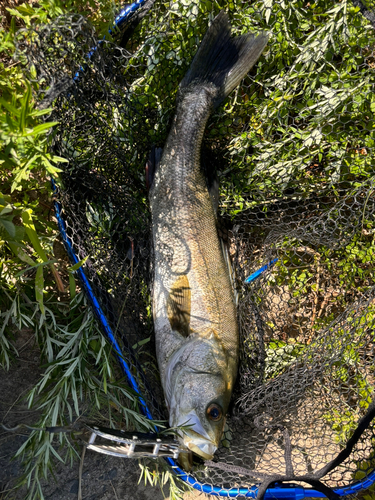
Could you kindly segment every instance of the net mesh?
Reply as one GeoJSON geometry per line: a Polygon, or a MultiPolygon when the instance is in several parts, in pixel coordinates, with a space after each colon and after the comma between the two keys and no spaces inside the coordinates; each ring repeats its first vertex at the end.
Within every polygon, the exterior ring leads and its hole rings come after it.
{"type": "MultiPolygon", "coordinates": [[[[152,253],[151,220],[144,170],[151,147],[164,145],[173,117],[177,89],[212,19],[224,7],[228,11],[234,33],[269,31],[271,40],[256,66],[209,120],[204,137],[202,160],[206,173],[216,170],[220,185],[218,231],[231,255],[241,337],[239,374],[222,442],[211,464],[194,463],[191,475],[200,483],[221,488],[248,488],[278,475],[290,480],[315,475],[346,448],[360,421],[370,410],[374,387],[374,333],[375,293],[373,280],[374,254],[374,67],[375,25],[372,3],[320,1],[314,3],[261,1],[203,2],[182,1],[154,2],[124,47],[106,41],[99,43],[89,22],[80,16],[63,17],[34,31],[31,43],[20,47],[38,80],[42,107],[54,102],[53,120],[60,121],[53,138],[53,150],[69,160],[60,177],[58,196],[69,241],[79,261],[87,256],[84,271],[117,339],[121,339],[128,362],[154,419],[168,418],[155,360],[150,293],[152,286],[152,253]],[[247,284],[244,280],[263,265],[278,260],[257,279],[247,284]]],[[[348,457],[324,475],[323,482],[333,489],[367,480],[375,468],[374,427],[371,422],[354,444],[348,457]]]]}

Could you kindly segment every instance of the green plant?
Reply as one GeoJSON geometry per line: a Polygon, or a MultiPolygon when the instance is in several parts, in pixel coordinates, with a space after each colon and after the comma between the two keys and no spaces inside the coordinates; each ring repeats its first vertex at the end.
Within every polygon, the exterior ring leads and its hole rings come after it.
{"type": "MultiPolygon", "coordinates": [[[[40,380],[28,395],[29,407],[41,410],[42,417],[34,426],[42,429],[47,427],[64,426],[81,419],[83,415],[90,420],[103,420],[109,425],[118,427],[124,423],[128,429],[134,429],[146,432],[154,430],[154,425],[140,412],[137,394],[123,383],[112,348],[103,336],[91,311],[87,305],[82,291],[69,303],[45,303],[45,316],[39,316],[33,325],[44,357],[48,362],[40,380]],[[60,320],[64,312],[65,322],[60,320]]],[[[24,465],[24,473],[20,484],[27,484],[28,490],[26,499],[43,498],[40,480],[46,478],[51,468],[52,457],[64,463],[68,463],[78,456],[78,443],[65,433],[52,434],[43,430],[33,431],[15,455],[22,458],[24,465]]],[[[37,315],[38,304],[29,304],[37,315]]],[[[158,426],[163,426],[162,422],[157,422],[158,426]]]]}
{"type": "Polygon", "coordinates": [[[287,343],[279,340],[271,340],[268,344],[266,351],[265,367],[265,371],[264,375],[266,380],[274,378],[281,374],[284,370],[295,362],[304,351],[305,347],[303,344],[296,342],[287,343]]]}
{"type": "MultiPolygon", "coordinates": [[[[124,71],[130,80],[135,67],[143,64],[145,69],[141,78],[133,80],[129,92],[129,106],[139,111],[134,128],[144,119],[150,130],[150,141],[161,144],[168,131],[178,85],[186,71],[207,26],[206,20],[223,8],[230,11],[234,30],[238,33],[263,30],[270,33],[270,46],[254,72],[247,77],[241,91],[236,91],[213,116],[207,127],[206,142],[213,150],[220,145],[229,167],[219,172],[222,205],[234,216],[246,209],[262,205],[262,214],[267,217],[274,200],[292,196],[294,201],[312,198],[319,192],[328,193],[327,209],[339,199],[341,189],[358,190],[371,182],[374,170],[374,123],[370,118],[375,110],[374,75],[369,69],[374,64],[371,49],[375,43],[375,34],[357,8],[347,1],[320,0],[310,4],[299,0],[282,1],[258,0],[251,2],[208,0],[197,2],[182,0],[169,5],[161,0],[149,15],[161,31],[149,37],[147,22],[139,26],[129,62],[124,71]],[[144,118],[142,112],[146,103],[155,113],[144,118]]],[[[40,426],[62,424],[80,416],[84,407],[114,425],[124,420],[130,427],[150,428],[150,424],[140,414],[136,395],[120,381],[111,349],[100,333],[81,293],[77,292],[74,274],[83,261],[67,269],[55,257],[53,247],[58,235],[56,224],[49,216],[52,202],[49,175],[57,176],[63,159],[51,153],[48,146],[56,122],[44,122],[51,110],[38,110],[32,94],[39,89],[23,73],[21,60],[13,60],[17,41],[30,35],[18,28],[47,22],[63,13],[76,12],[87,15],[96,27],[99,38],[106,33],[116,8],[112,0],[90,0],[84,4],[78,0],[40,0],[37,5],[24,4],[9,10],[13,17],[11,23],[0,31],[0,237],[0,364],[7,369],[17,352],[11,338],[23,327],[33,327],[41,349],[41,360],[47,365],[40,381],[29,394],[29,402],[43,411],[40,426]]],[[[349,235],[335,248],[303,242],[288,236],[275,246],[282,253],[273,278],[277,286],[286,286],[294,300],[307,297],[312,305],[304,319],[316,329],[329,326],[342,311],[345,294],[366,292],[373,275],[373,223],[363,209],[361,234],[349,235]],[[331,279],[333,291],[325,286],[331,279]]],[[[52,466],[52,458],[63,460],[76,456],[76,446],[64,435],[54,436],[34,431],[19,452],[25,461],[25,482],[30,485],[29,498],[43,497],[40,481],[52,466]],[[59,448],[67,446],[67,457],[60,457],[59,448]]],[[[268,379],[278,376],[306,350],[304,343],[273,339],[267,348],[266,375],[268,379]]],[[[87,207],[88,216],[99,235],[107,235],[116,222],[111,211],[92,205],[87,207]]],[[[151,484],[170,482],[172,495],[179,496],[174,477],[167,472],[144,465],[143,474],[151,484]]],[[[354,420],[345,420],[346,415],[330,414],[327,418],[341,441],[352,432],[354,420]]],[[[342,383],[356,361],[348,349],[342,362],[333,367],[334,378],[342,383]]],[[[142,158],[146,152],[136,149],[124,131],[127,125],[125,116],[123,126],[114,127],[114,134],[127,143],[133,158],[142,158]]],[[[353,380],[358,386],[360,399],[368,403],[368,382],[365,374],[356,373],[353,380]]],[[[112,109],[98,110],[98,119],[118,121],[112,109]]],[[[142,299],[149,303],[148,290],[142,291],[142,299]]],[[[149,304],[147,321],[152,321],[149,304]]]]}
{"type": "MultiPolygon", "coordinates": [[[[253,2],[246,11],[247,24],[257,23],[265,29],[271,28],[272,49],[262,61],[255,77],[250,80],[248,92],[235,102],[229,103],[224,110],[224,116],[230,119],[233,110],[243,118],[248,130],[231,138],[228,153],[231,160],[231,169],[220,178],[224,193],[227,189],[228,200],[238,199],[239,206],[235,208],[233,213],[262,201],[265,191],[269,200],[292,190],[307,198],[318,189],[357,186],[372,176],[374,165],[372,150],[374,143],[374,127],[372,121],[363,122],[362,117],[371,116],[375,108],[374,96],[370,89],[373,82],[373,74],[368,70],[373,61],[368,41],[374,39],[374,31],[367,28],[367,21],[351,3],[345,0],[334,5],[326,0],[307,5],[297,0],[289,2],[253,2]],[[359,51],[353,47],[363,47],[359,51]]],[[[238,9],[236,16],[241,18],[243,13],[238,9]]]]}
{"type": "MultiPolygon", "coordinates": [[[[49,152],[49,139],[56,122],[47,121],[50,109],[38,110],[32,93],[39,89],[23,72],[22,60],[12,61],[18,41],[28,36],[26,32],[20,32],[19,27],[48,22],[56,16],[69,11],[87,13],[99,26],[99,31],[107,31],[109,19],[113,19],[114,2],[86,2],[87,11],[83,10],[81,2],[42,1],[38,5],[22,4],[16,9],[8,9],[13,16],[9,25],[0,28],[0,179],[1,185],[0,206],[0,364],[5,369],[9,368],[12,358],[18,354],[13,342],[18,329],[33,328],[41,353],[41,361],[45,366],[41,379],[28,396],[29,407],[40,409],[42,417],[34,426],[42,428],[53,425],[64,425],[80,417],[85,410],[93,418],[103,419],[109,426],[125,422],[128,427],[143,430],[152,429],[151,423],[141,415],[137,395],[124,384],[111,348],[102,335],[82,293],[77,289],[74,274],[84,261],[68,268],[54,256],[54,245],[58,237],[57,224],[50,217],[52,206],[52,192],[49,176],[58,176],[60,163],[66,161],[49,152]],[[103,13],[109,17],[107,22],[103,13]]],[[[44,498],[40,481],[53,469],[53,460],[68,461],[77,456],[77,443],[65,434],[52,435],[44,431],[33,431],[17,453],[24,463],[24,473],[21,484],[28,484],[27,499],[44,498]]],[[[36,75],[31,67],[31,77],[36,75]]]]}
{"type": "Polygon", "coordinates": [[[191,491],[194,489],[180,480],[168,469],[163,461],[154,462],[151,464],[145,461],[138,463],[141,470],[139,481],[140,483],[143,479],[145,485],[149,484],[154,487],[158,486],[163,494],[164,496],[164,487],[169,483],[169,496],[170,500],[182,500],[183,496],[186,491],[191,491]]]}
{"type": "MultiPolygon", "coordinates": [[[[363,460],[357,464],[357,470],[354,475],[354,479],[358,481],[362,480],[374,469],[375,463],[375,454],[373,451],[369,456],[367,460],[363,460]]],[[[366,492],[362,495],[364,500],[375,500],[375,485],[371,485],[366,492]]]]}

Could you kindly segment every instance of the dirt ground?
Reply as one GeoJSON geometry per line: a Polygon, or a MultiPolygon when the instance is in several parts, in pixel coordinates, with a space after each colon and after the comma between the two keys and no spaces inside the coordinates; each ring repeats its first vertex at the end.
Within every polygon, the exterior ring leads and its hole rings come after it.
{"type": "MultiPolygon", "coordinates": [[[[92,451],[87,451],[84,462],[82,478],[82,500],[161,500],[169,498],[169,487],[165,488],[163,493],[159,487],[144,486],[144,482],[138,484],[140,473],[137,461],[118,458],[99,454],[92,451]]],[[[41,372],[39,353],[34,344],[34,337],[32,332],[26,330],[17,335],[16,344],[20,357],[14,361],[9,371],[0,370],[0,422],[9,427],[22,423],[32,426],[38,419],[37,413],[29,410],[24,398],[27,393],[37,381],[41,372]]],[[[16,433],[9,433],[0,428],[0,500],[23,500],[26,495],[26,490],[13,490],[18,477],[22,474],[22,463],[18,460],[12,460],[15,453],[26,439],[27,431],[20,431],[16,433]]],[[[52,476],[43,484],[43,492],[46,500],[73,500],[78,498],[78,489],[79,465],[78,461],[72,465],[58,464],[54,478],[52,476]]],[[[184,494],[184,500],[202,500],[212,498],[197,492],[184,494]]]]}

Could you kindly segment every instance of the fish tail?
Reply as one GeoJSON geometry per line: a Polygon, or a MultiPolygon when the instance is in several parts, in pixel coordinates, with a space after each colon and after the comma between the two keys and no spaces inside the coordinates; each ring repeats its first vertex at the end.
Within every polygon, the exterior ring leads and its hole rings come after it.
{"type": "Polygon", "coordinates": [[[179,95],[183,95],[192,88],[208,86],[213,94],[213,107],[216,108],[240,82],[256,62],[263,51],[268,40],[268,36],[263,33],[255,37],[250,33],[231,38],[231,26],[227,14],[221,11],[212,23],[205,35],[188,71],[180,84],[179,95]]]}

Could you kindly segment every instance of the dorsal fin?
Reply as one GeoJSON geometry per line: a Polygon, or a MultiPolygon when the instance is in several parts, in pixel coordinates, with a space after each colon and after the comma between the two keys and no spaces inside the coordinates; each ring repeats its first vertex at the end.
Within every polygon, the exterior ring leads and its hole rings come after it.
{"type": "Polygon", "coordinates": [[[177,278],[170,290],[167,302],[167,311],[168,317],[172,330],[177,331],[186,338],[189,334],[190,317],[191,307],[191,291],[188,279],[186,275],[182,275],[177,278]]]}

